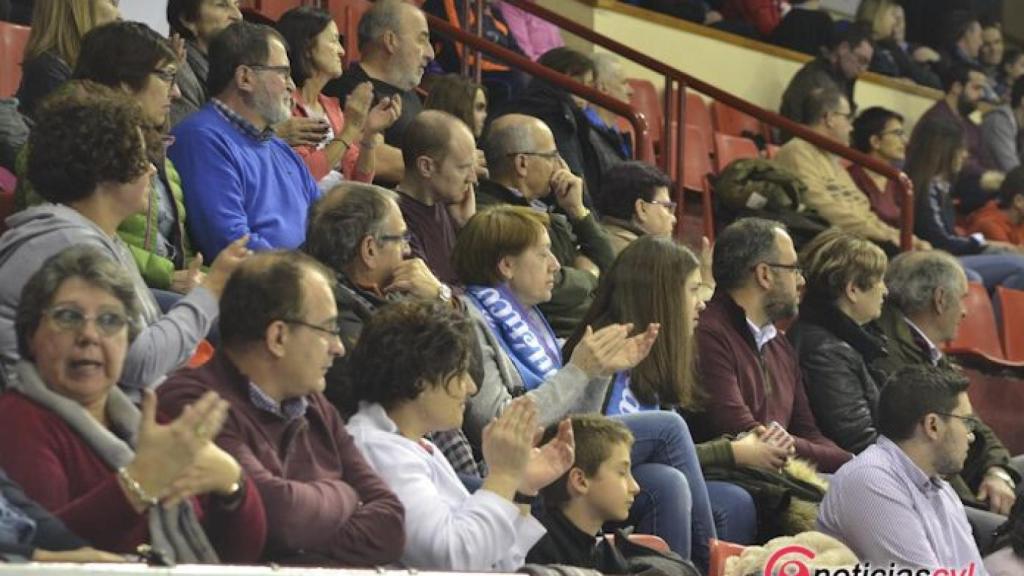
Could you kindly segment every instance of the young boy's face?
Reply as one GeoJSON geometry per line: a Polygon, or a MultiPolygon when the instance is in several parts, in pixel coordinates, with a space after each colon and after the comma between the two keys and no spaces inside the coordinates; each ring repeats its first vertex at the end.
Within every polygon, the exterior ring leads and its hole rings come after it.
{"type": "Polygon", "coordinates": [[[588,488],[583,500],[590,506],[597,516],[606,521],[622,521],[627,519],[633,502],[640,489],[631,472],[630,446],[624,442],[614,445],[609,456],[600,466],[594,476],[588,478],[588,488]]]}

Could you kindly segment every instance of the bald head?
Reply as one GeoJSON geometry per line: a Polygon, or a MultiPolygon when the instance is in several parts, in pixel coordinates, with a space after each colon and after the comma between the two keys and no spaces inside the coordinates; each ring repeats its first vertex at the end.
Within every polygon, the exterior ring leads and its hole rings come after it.
{"type": "Polygon", "coordinates": [[[550,130],[543,121],[535,117],[519,114],[508,114],[495,119],[490,126],[484,148],[490,173],[495,179],[507,175],[512,171],[514,160],[513,156],[517,153],[528,152],[537,152],[542,143],[549,138],[553,141],[553,136],[550,130]]]}
{"type": "MultiPolygon", "coordinates": [[[[463,121],[449,113],[438,110],[426,110],[419,113],[408,126],[404,135],[402,150],[404,164],[407,170],[414,170],[418,157],[427,156],[438,161],[443,160],[448,152],[449,144],[455,137],[457,132],[470,131],[463,121]]],[[[472,139],[471,131],[468,138],[472,139]]]]}

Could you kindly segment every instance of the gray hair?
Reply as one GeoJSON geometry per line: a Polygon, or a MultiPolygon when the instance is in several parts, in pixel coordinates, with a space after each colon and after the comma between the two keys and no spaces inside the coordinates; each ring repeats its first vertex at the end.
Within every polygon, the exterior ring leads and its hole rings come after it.
{"type": "Polygon", "coordinates": [[[743,287],[752,274],[752,269],[759,263],[773,260],[778,257],[776,246],[776,230],[786,231],[786,227],[780,222],[758,218],[743,218],[726,227],[717,238],[714,247],[712,267],[713,276],[718,287],[724,290],[731,290],[743,287]]]}
{"type": "Polygon", "coordinates": [[[307,235],[304,251],[311,256],[336,272],[341,272],[358,258],[360,243],[368,236],[378,238],[383,232],[383,225],[393,204],[398,202],[398,193],[376,185],[354,182],[345,182],[324,196],[312,206],[308,220],[307,235]]]}
{"type": "Polygon", "coordinates": [[[906,315],[926,310],[931,304],[936,290],[940,287],[952,292],[958,289],[963,271],[961,264],[954,256],[939,250],[904,252],[891,261],[885,277],[885,282],[889,292],[888,301],[892,303],[906,315]]]}
{"type": "Polygon", "coordinates": [[[364,13],[358,24],[357,31],[358,47],[360,51],[365,51],[366,47],[375,41],[384,34],[389,31],[397,33],[400,31],[401,13],[402,8],[405,3],[401,0],[377,0],[368,11],[364,13]]]}
{"type": "Polygon", "coordinates": [[[44,312],[48,309],[61,286],[69,279],[78,278],[95,287],[110,293],[122,303],[128,322],[128,336],[129,342],[135,338],[141,329],[140,321],[141,309],[132,279],[118,264],[97,247],[86,245],[70,247],[46,259],[41,266],[29,279],[22,290],[15,318],[15,327],[19,356],[31,360],[32,355],[29,343],[39,326],[44,312]]]}
{"type": "Polygon", "coordinates": [[[595,80],[599,80],[604,79],[615,72],[616,68],[621,65],[621,60],[614,54],[606,52],[598,52],[591,56],[594,66],[594,72],[595,80]]]}
{"type": "Polygon", "coordinates": [[[489,128],[487,137],[484,143],[484,150],[490,172],[494,176],[505,175],[512,163],[511,156],[516,153],[527,151],[536,151],[535,122],[543,122],[536,118],[520,114],[506,114],[494,120],[489,128]]]}

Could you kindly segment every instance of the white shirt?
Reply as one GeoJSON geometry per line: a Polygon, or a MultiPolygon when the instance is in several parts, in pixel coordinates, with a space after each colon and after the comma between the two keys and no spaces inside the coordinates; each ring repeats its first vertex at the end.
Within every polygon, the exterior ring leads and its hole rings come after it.
{"type": "Polygon", "coordinates": [[[752,334],[759,353],[763,348],[764,346],[778,335],[778,331],[774,324],[770,323],[767,324],[763,327],[759,327],[747,317],[748,326],[752,334]]]}
{"type": "Polygon", "coordinates": [[[400,499],[405,509],[406,546],[401,559],[406,566],[426,570],[487,571],[513,572],[524,564],[526,553],[546,532],[541,523],[531,516],[522,514],[514,503],[483,488],[470,495],[451,466],[439,449],[425,439],[415,442],[400,435],[396,426],[379,404],[360,403],[360,411],[349,420],[347,429],[368,461],[400,499]]]}

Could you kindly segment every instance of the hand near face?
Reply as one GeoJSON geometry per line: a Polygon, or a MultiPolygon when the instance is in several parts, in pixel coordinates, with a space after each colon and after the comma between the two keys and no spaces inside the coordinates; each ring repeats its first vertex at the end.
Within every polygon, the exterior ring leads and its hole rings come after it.
{"type": "Polygon", "coordinates": [[[171,32],[169,38],[169,44],[176,57],[178,65],[181,66],[186,62],[186,49],[185,40],[177,32],[171,32]]]}
{"type": "Polygon", "coordinates": [[[586,209],[583,202],[583,182],[581,178],[573,174],[565,165],[564,161],[560,161],[562,166],[552,174],[550,182],[552,192],[558,205],[574,220],[582,218],[586,215],[586,209]]]}
{"type": "Polygon", "coordinates": [[[489,171],[486,156],[483,150],[477,149],[475,152],[475,168],[477,179],[482,180],[489,178],[489,171]]]}
{"type": "Polygon", "coordinates": [[[519,491],[524,494],[533,495],[562,476],[572,465],[575,460],[575,445],[571,420],[567,418],[559,423],[557,435],[541,447],[532,449],[519,491]]]}
{"type": "Polygon", "coordinates": [[[417,257],[402,261],[394,270],[392,282],[384,288],[384,293],[396,292],[407,293],[422,299],[434,299],[438,298],[441,284],[422,260],[417,257]]]}
{"type": "Polygon", "coordinates": [[[471,183],[466,189],[462,201],[458,203],[446,205],[449,214],[455,222],[457,228],[461,229],[476,213],[476,207],[475,188],[471,183]]]}

